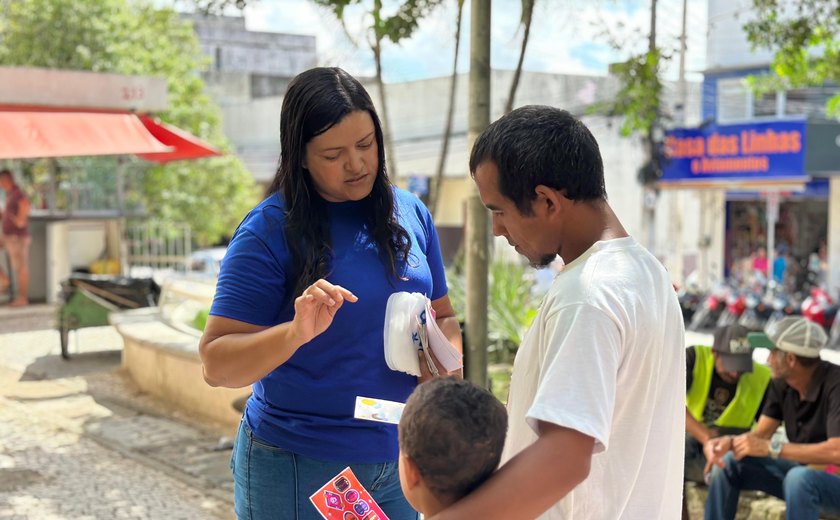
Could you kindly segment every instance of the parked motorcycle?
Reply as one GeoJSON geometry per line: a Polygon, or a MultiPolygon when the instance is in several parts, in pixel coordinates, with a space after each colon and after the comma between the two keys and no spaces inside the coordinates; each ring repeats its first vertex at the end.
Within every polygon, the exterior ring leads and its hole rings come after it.
{"type": "Polygon", "coordinates": [[[716,327],[725,327],[737,323],[744,312],[746,308],[746,290],[734,290],[729,292],[726,299],[726,306],[716,322],[716,327]]]}
{"type": "Polygon", "coordinates": [[[731,291],[730,287],[722,283],[718,283],[712,288],[703,301],[702,305],[698,309],[693,315],[687,330],[697,331],[711,326],[715,324],[725,308],[727,295],[731,291]]]}
{"type": "Polygon", "coordinates": [[[685,323],[690,323],[694,315],[701,306],[703,299],[703,294],[697,290],[689,287],[683,287],[678,290],[678,299],[682,312],[683,319],[685,323]]]}
{"type": "Polygon", "coordinates": [[[799,300],[796,295],[792,295],[784,291],[776,291],[773,297],[772,304],[772,310],[770,316],[764,324],[764,329],[768,330],[774,326],[778,321],[785,317],[790,316],[800,315],[801,313],[799,300]]]}
{"type": "MultiPolygon", "coordinates": [[[[772,298],[765,296],[758,292],[752,291],[748,291],[745,295],[745,309],[738,320],[738,324],[752,331],[762,331],[772,312],[772,298]]],[[[768,290],[767,295],[772,295],[768,290]]]]}
{"type": "Polygon", "coordinates": [[[804,317],[822,326],[828,333],[834,322],[839,307],[824,288],[817,286],[811,288],[808,296],[803,301],[801,305],[801,310],[804,317]]]}

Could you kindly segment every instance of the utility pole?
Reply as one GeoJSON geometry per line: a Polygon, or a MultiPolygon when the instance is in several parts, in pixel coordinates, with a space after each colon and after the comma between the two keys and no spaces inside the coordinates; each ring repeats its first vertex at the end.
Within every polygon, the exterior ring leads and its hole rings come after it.
{"type": "MultiPolygon", "coordinates": [[[[465,334],[466,338],[465,375],[468,380],[484,388],[488,387],[487,374],[487,337],[489,232],[487,211],[480,199],[475,184],[470,182],[470,191],[467,200],[465,239],[466,243],[466,287],[465,334]]],[[[490,123],[490,54],[491,0],[472,0],[471,5],[468,145],[470,151],[478,136],[490,123]]]]}
{"type": "MultiPolygon", "coordinates": [[[[656,192],[652,182],[648,182],[644,187],[643,192],[643,226],[647,233],[646,247],[654,254],[656,254],[655,233],[655,220],[656,192]]],[[[658,113],[653,124],[648,131],[647,140],[647,145],[650,162],[650,167],[655,170],[658,166],[656,163],[657,157],[655,133],[658,125],[658,113]]],[[[649,40],[649,58],[656,50],[656,16],[657,0],[651,0],[651,14],[649,40]]]]}
{"type": "MultiPolygon", "coordinates": [[[[684,207],[682,190],[678,189],[672,193],[670,211],[670,218],[672,238],[671,242],[674,248],[670,267],[671,279],[683,285],[684,280],[684,273],[683,256],[684,252],[682,207],[684,207]]],[[[680,39],[679,68],[677,99],[678,108],[676,121],[679,126],[684,127],[687,120],[687,86],[685,78],[685,59],[687,47],[687,0],[683,0],[682,13],[682,27],[680,39]]]]}

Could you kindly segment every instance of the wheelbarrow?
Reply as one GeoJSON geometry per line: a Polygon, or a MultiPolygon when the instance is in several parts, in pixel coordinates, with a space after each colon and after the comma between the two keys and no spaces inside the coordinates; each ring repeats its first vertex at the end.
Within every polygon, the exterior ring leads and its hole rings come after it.
{"type": "Polygon", "coordinates": [[[57,322],[61,346],[61,354],[64,359],[69,359],[69,331],[82,328],[108,325],[108,313],[116,311],[157,305],[161,287],[151,278],[135,278],[101,275],[74,274],[62,283],[60,296],[62,303],[58,310],[57,322]]]}

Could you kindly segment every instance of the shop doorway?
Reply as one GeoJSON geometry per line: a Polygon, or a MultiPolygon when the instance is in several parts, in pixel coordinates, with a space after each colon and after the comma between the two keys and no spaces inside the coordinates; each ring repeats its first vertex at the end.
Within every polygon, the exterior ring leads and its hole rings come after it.
{"type": "MultiPolygon", "coordinates": [[[[784,255],[787,260],[783,282],[789,290],[800,291],[809,283],[824,279],[824,271],[828,222],[828,197],[783,193],[779,204],[778,217],[774,232],[775,251],[773,256],[784,255]]],[[[726,203],[725,276],[738,282],[762,262],[755,257],[767,252],[767,206],[763,197],[757,193],[752,196],[741,194],[728,194],[726,203]]],[[[773,276],[773,266],[768,264],[766,273],[769,278],[773,276]]]]}

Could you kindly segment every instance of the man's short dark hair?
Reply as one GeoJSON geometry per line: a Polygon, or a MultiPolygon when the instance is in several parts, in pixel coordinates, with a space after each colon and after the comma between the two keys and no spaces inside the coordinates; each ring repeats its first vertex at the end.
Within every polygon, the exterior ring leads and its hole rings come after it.
{"type": "Polygon", "coordinates": [[[536,196],[535,189],[539,184],[562,191],[569,200],[589,201],[606,198],[602,158],[595,138],[584,124],[567,111],[547,106],[529,105],[514,110],[488,126],[475,142],[470,157],[470,171],[473,177],[478,166],[485,161],[492,161],[498,168],[500,193],[514,202],[521,214],[531,215],[531,203],[536,196]]]}
{"type": "Polygon", "coordinates": [[[0,178],[5,177],[7,177],[13,180],[14,178],[12,172],[8,169],[3,169],[1,170],[0,171],[0,178]]]}
{"type": "Polygon", "coordinates": [[[801,365],[805,368],[810,368],[816,366],[822,359],[818,357],[815,358],[811,357],[807,357],[794,354],[796,358],[800,365],[801,365]]]}
{"type": "Polygon", "coordinates": [[[474,490],[490,476],[499,464],[507,427],[507,416],[505,408],[492,394],[468,381],[452,377],[440,377],[419,385],[408,399],[399,424],[399,439],[401,451],[412,460],[418,469],[426,485],[439,500],[457,500],[474,490]]]}

